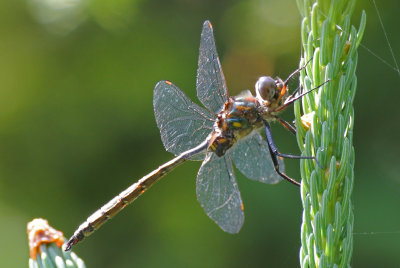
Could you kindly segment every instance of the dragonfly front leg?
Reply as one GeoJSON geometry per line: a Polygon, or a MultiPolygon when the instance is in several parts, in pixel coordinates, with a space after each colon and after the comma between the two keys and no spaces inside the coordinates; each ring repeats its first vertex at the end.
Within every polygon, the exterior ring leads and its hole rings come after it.
{"type": "Polygon", "coordinates": [[[265,134],[266,136],[269,149],[274,166],[276,172],[283,178],[289,182],[298,186],[300,186],[300,183],[295,180],[291,178],[279,169],[278,157],[288,158],[295,159],[315,159],[314,157],[302,156],[286,154],[283,154],[279,152],[275,143],[273,139],[272,134],[269,123],[265,120],[264,119],[265,129],[265,134]]]}
{"type": "Polygon", "coordinates": [[[296,128],[294,127],[288,122],[281,118],[277,115],[274,116],[280,124],[293,134],[296,135],[296,128]]]}

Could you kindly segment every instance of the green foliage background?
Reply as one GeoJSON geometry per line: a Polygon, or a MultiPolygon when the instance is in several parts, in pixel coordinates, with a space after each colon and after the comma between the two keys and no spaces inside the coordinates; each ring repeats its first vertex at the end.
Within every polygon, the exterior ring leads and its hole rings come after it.
{"type": "MultiPolygon", "coordinates": [[[[156,82],[163,79],[172,80],[194,100],[198,48],[202,22],[207,18],[213,22],[220,55],[231,96],[245,89],[252,89],[259,75],[277,75],[284,78],[298,66],[300,50],[300,20],[295,1],[228,1],[164,0],[69,1],[73,5],[54,9],[47,0],[6,1],[0,3],[0,254],[3,267],[26,267],[28,259],[25,224],[34,217],[46,217],[52,225],[69,236],[86,217],[124,188],[172,157],[163,147],[153,115],[152,91],[156,82]]],[[[204,214],[195,197],[195,179],[200,162],[185,164],[169,175],[123,212],[74,249],[89,267],[255,267],[297,267],[300,241],[301,203],[298,189],[287,183],[271,186],[249,181],[236,172],[246,208],[246,222],[239,235],[230,235],[223,232],[204,214]]],[[[400,263],[400,217],[399,116],[398,100],[400,76],[361,47],[359,51],[358,88],[355,103],[355,121],[354,144],[356,152],[354,199],[355,226],[353,267],[393,267],[400,263]],[[361,231],[375,234],[359,235],[361,231]]],[[[353,22],[358,25],[361,8],[367,10],[368,22],[363,44],[390,62],[390,54],[371,2],[358,0],[353,22]]],[[[400,38],[398,30],[400,2],[388,0],[378,4],[395,53],[400,54],[400,38]]],[[[298,153],[295,137],[278,126],[274,126],[275,139],[281,151],[287,153],[298,153]]],[[[300,177],[298,160],[287,160],[287,173],[296,178],[300,177]]],[[[294,119],[290,108],[284,115],[289,120],[294,119]]]]}

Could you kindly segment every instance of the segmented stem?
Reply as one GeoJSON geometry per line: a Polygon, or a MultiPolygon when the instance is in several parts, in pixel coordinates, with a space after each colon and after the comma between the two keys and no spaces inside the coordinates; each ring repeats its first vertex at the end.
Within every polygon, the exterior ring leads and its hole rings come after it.
{"type": "Polygon", "coordinates": [[[300,259],[301,267],[349,267],[353,248],[353,214],[351,196],[354,180],[354,148],[352,143],[354,119],[353,102],[356,90],[357,80],[355,73],[357,62],[357,49],[362,38],[366,22],[366,12],[362,12],[360,25],[358,30],[349,22],[355,5],[355,0],[322,0],[318,1],[306,0],[297,0],[298,6],[303,18],[301,28],[303,55],[300,66],[311,60],[305,69],[301,72],[300,79],[304,91],[316,87],[329,79],[330,81],[317,90],[303,97],[301,102],[295,102],[295,109],[298,143],[303,155],[315,155],[322,167],[321,169],[313,160],[301,160],[301,195],[303,206],[303,220],[301,228],[301,240],[300,259]]]}

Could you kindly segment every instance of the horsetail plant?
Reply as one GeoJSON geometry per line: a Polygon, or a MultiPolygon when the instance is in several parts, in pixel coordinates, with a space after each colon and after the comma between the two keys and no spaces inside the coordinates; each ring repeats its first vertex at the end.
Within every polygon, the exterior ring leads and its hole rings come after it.
{"type": "Polygon", "coordinates": [[[325,81],[329,81],[317,90],[303,97],[301,102],[295,102],[295,111],[297,131],[297,139],[300,149],[305,156],[314,155],[320,165],[316,165],[315,161],[305,159],[301,161],[301,194],[303,209],[301,236],[300,263],[302,267],[349,267],[353,248],[353,214],[351,196],[354,180],[354,148],[352,143],[354,120],[353,102],[356,90],[357,80],[355,72],[358,58],[357,49],[361,41],[366,23],[366,13],[362,12],[360,25],[358,30],[350,23],[356,0],[322,0],[318,1],[306,0],[297,0],[298,7],[303,18],[301,28],[301,34],[303,54],[300,65],[309,62],[299,78],[305,92],[321,84],[325,81]]]}
{"type": "Polygon", "coordinates": [[[53,228],[49,225],[47,220],[39,218],[36,218],[27,224],[27,230],[30,253],[29,264],[29,268],[84,268],[86,267],[82,259],[80,259],[74,252],[64,252],[61,248],[65,240],[63,233],[53,228]]]}

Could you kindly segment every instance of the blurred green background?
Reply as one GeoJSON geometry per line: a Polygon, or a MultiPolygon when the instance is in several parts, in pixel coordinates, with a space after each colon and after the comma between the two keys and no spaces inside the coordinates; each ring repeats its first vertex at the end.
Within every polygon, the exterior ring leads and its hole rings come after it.
{"type": "MultiPolygon", "coordinates": [[[[283,0],[244,1],[158,0],[120,0],[116,1],[96,0],[12,0],[0,2],[0,257],[2,267],[27,267],[28,251],[25,230],[26,223],[35,217],[47,218],[53,227],[62,230],[68,238],[83,220],[121,190],[172,157],[163,147],[153,115],[152,92],[156,82],[163,79],[172,80],[195,101],[195,83],[198,49],[202,22],[209,18],[214,25],[218,49],[231,95],[237,94],[244,89],[252,89],[259,75],[275,75],[285,78],[298,66],[300,51],[300,19],[295,1],[283,0]]],[[[191,162],[179,167],[100,230],[75,248],[75,252],[84,259],[89,267],[297,267],[300,241],[301,204],[297,188],[285,182],[272,186],[248,180],[237,173],[238,181],[246,208],[246,222],[239,235],[223,233],[205,214],[195,198],[195,178],[201,162],[191,162]]],[[[355,125],[356,171],[353,200],[355,217],[353,267],[397,267],[400,263],[400,180],[399,89],[400,75],[364,49],[359,48],[358,90],[355,102],[356,121],[355,125]]],[[[372,2],[358,1],[353,23],[358,26],[360,10],[367,10],[368,22],[363,44],[391,63],[391,57],[372,2]]],[[[395,0],[377,1],[395,54],[400,54],[400,37],[398,33],[400,1],[395,0]]],[[[298,153],[295,137],[277,125],[272,128],[280,151],[288,153],[298,153]]],[[[287,160],[287,174],[299,179],[298,160],[287,160]]],[[[285,115],[288,120],[294,118],[289,108],[285,115]]]]}

